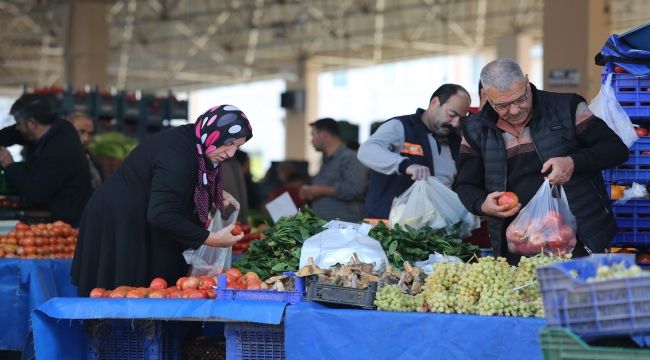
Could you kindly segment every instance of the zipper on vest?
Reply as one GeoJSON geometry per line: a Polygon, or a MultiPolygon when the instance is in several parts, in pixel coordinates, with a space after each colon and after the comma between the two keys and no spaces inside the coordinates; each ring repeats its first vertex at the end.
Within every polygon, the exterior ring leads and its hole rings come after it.
{"type": "MultiPolygon", "coordinates": [[[[599,193],[598,188],[596,185],[593,181],[594,180],[590,180],[590,182],[594,188],[596,192],[597,195],[601,201],[601,203],[604,203],[604,201],[602,197],[600,191],[599,193]]],[[[607,207],[605,205],[604,208],[606,214],[610,214],[610,213],[607,207]]]]}

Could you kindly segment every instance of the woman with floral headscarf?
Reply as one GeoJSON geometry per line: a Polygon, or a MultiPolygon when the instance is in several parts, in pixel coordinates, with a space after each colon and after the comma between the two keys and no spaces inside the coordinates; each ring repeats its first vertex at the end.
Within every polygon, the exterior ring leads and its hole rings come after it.
{"type": "Polygon", "coordinates": [[[233,156],[236,150],[252,137],[252,129],[245,114],[233,105],[224,105],[211,108],[199,117],[195,123],[166,130],[147,138],[131,152],[122,165],[95,193],[89,202],[82,217],[72,268],[72,283],[77,285],[79,296],[87,296],[92,288],[98,287],[112,289],[120,285],[145,286],[155,277],[164,277],[171,285],[179,277],[184,276],[189,269],[181,253],[188,248],[197,248],[203,244],[218,247],[227,247],[240,240],[243,235],[231,236],[232,224],[214,233],[206,230],[211,214],[229,205],[240,206],[224,189],[221,162],[233,156]]]}

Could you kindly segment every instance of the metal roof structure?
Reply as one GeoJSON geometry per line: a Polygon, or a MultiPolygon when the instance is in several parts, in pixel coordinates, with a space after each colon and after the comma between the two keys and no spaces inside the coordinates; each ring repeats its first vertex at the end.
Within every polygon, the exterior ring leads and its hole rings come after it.
{"type": "MultiPolygon", "coordinates": [[[[495,46],[496,39],[504,34],[525,33],[541,41],[544,0],[233,0],[105,0],[107,4],[106,20],[109,26],[109,85],[119,88],[148,90],[201,88],[264,79],[292,76],[303,59],[318,58],[325,70],[347,68],[444,54],[479,51],[495,46]]],[[[63,85],[65,23],[68,0],[15,0],[0,2],[0,22],[5,26],[0,35],[0,87],[63,85]]],[[[611,0],[612,32],[618,33],[646,23],[650,17],[650,2],[645,0],[611,0]]]]}

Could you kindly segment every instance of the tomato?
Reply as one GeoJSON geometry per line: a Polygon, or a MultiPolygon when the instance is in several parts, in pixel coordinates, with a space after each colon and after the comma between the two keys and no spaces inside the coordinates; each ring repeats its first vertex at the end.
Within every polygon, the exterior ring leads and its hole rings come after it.
{"type": "Polygon", "coordinates": [[[236,225],[232,228],[231,233],[232,235],[236,236],[241,234],[242,232],[242,228],[238,225],[236,225]]]}
{"type": "Polygon", "coordinates": [[[244,275],[236,268],[230,268],[225,272],[226,276],[233,279],[233,280],[237,281],[244,275]]]}
{"type": "Polygon", "coordinates": [[[159,277],[154,279],[153,279],[150,284],[150,288],[155,289],[166,289],[168,286],[167,281],[164,279],[159,277]]]}
{"type": "Polygon", "coordinates": [[[145,296],[144,292],[143,292],[139,289],[135,289],[127,292],[125,297],[128,298],[144,298],[145,296]]]}
{"type": "Polygon", "coordinates": [[[187,278],[188,277],[180,277],[176,282],[176,287],[180,290],[182,290],[183,283],[184,283],[187,278]]]}
{"type": "Polygon", "coordinates": [[[639,137],[648,136],[650,133],[650,132],[648,129],[641,127],[635,127],[635,131],[636,133],[639,137]]]}
{"type": "Polygon", "coordinates": [[[216,287],[216,282],[214,278],[207,276],[201,276],[199,279],[199,290],[207,290],[212,289],[215,285],[216,287]]]}
{"type": "Polygon", "coordinates": [[[91,290],[89,297],[94,298],[104,298],[108,297],[109,294],[108,293],[105,289],[101,288],[95,288],[91,290]]]}
{"type": "Polygon", "coordinates": [[[499,206],[507,205],[507,209],[505,210],[509,210],[514,208],[518,205],[519,201],[518,197],[515,193],[511,192],[504,192],[502,195],[497,198],[497,202],[499,206]]]}
{"type": "Polygon", "coordinates": [[[183,282],[182,287],[183,290],[192,289],[198,289],[200,281],[198,277],[190,276],[183,282]]]}
{"type": "Polygon", "coordinates": [[[650,264],[650,253],[638,253],[636,256],[636,262],[639,264],[650,264]]]}
{"type": "Polygon", "coordinates": [[[167,290],[167,298],[181,298],[182,296],[182,291],[177,288],[173,287],[168,289],[167,290]]]}
{"type": "Polygon", "coordinates": [[[242,225],[240,225],[240,227],[243,233],[247,234],[251,232],[252,229],[250,225],[244,224],[242,225]]]}
{"type": "Polygon", "coordinates": [[[155,290],[151,291],[147,297],[150,298],[167,298],[168,296],[166,289],[153,289],[155,290]]]}
{"type": "Polygon", "coordinates": [[[28,225],[20,222],[15,225],[16,231],[24,231],[29,230],[29,225],[28,225]]]}

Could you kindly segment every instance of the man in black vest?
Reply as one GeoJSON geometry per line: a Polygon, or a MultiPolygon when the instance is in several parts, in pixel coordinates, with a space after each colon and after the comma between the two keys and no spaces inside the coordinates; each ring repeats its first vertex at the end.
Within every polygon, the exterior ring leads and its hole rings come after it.
{"type": "Polygon", "coordinates": [[[370,169],[369,183],[365,202],[364,217],[371,219],[388,219],[393,199],[411,186],[415,180],[425,179],[434,174],[444,185],[451,186],[456,175],[455,159],[459,149],[460,137],[456,132],[462,118],[468,114],[470,103],[470,95],[462,86],[454,84],[444,84],[432,94],[427,110],[417,109],[415,114],[400,116],[390,119],[382,124],[372,136],[360,146],[356,157],[370,169]]]}
{"type": "Polygon", "coordinates": [[[629,156],[628,150],[621,140],[602,120],[591,113],[582,97],[576,94],[547,92],[538,89],[530,83],[515,61],[507,59],[500,59],[489,63],[481,70],[480,79],[489,103],[477,114],[465,123],[462,129],[463,135],[458,162],[458,175],[455,187],[460,199],[471,213],[487,216],[492,247],[496,256],[505,256],[512,265],[518,262],[520,255],[509,253],[504,232],[522,207],[526,205],[547,177],[551,184],[563,185],[572,212],[577,222],[577,243],[573,256],[580,256],[595,252],[602,252],[609,248],[616,232],[616,225],[600,171],[623,163],[629,156]],[[509,211],[507,205],[499,206],[496,200],[505,190],[518,194],[520,204],[509,211]]]}

